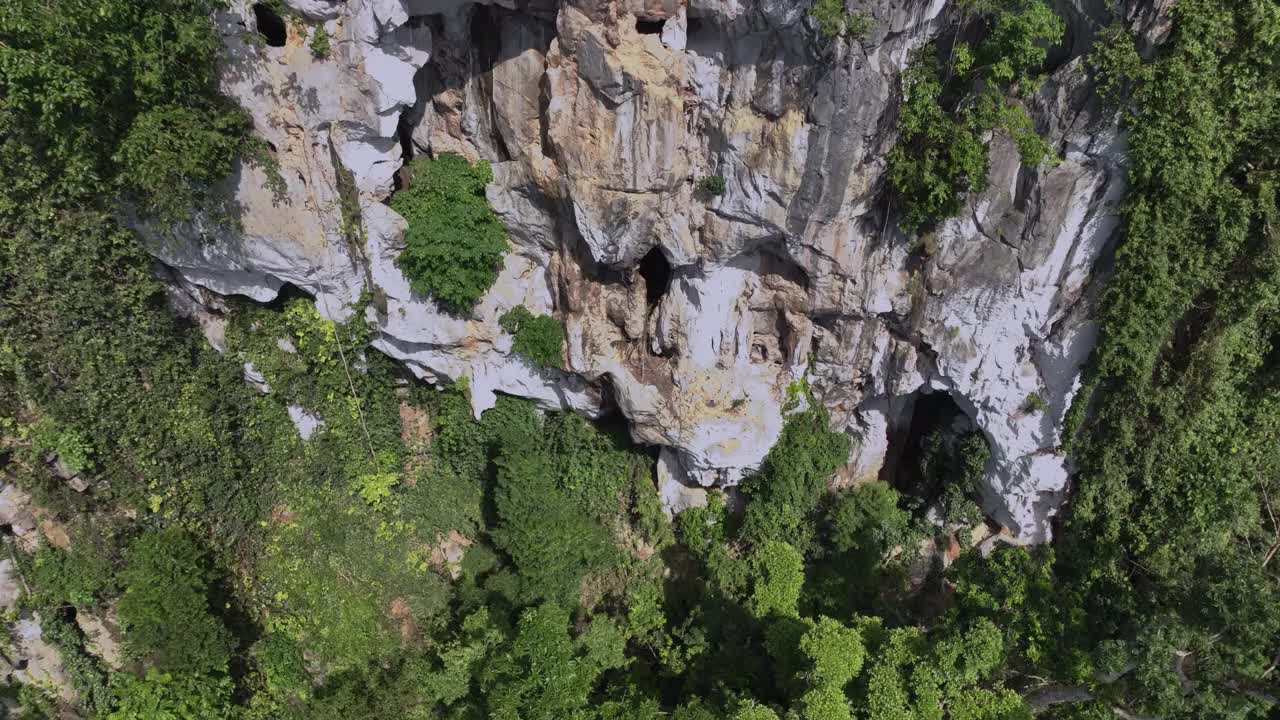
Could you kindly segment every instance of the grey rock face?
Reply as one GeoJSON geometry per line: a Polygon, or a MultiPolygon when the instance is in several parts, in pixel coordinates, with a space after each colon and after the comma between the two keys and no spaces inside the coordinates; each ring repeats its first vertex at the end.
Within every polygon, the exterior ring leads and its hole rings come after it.
{"type": "MultiPolygon", "coordinates": [[[[1077,58],[1105,6],[1091,0],[1057,3],[1071,26],[1067,51],[1028,109],[1063,158],[1055,167],[1025,168],[1007,137],[992,137],[990,186],[928,239],[926,258],[897,229],[884,186],[885,157],[894,143],[899,76],[911,53],[947,29],[957,15],[945,0],[874,0],[861,9],[875,21],[866,38],[821,38],[804,3],[779,0],[540,0],[494,4],[441,0],[289,0],[334,37],[332,58],[314,59],[298,26],[281,49],[248,42],[252,14],[243,3],[218,16],[224,37],[223,88],[251,111],[257,132],[273,146],[286,191],[273,198],[263,169],[246,164],[227,186],[234,222],[195,217],[168,240],[154,232],[150,249],[181,280],[187,300],[193,287],[269,301],[288,283],[313,295],[324,316],[344,320],[365,289],[386,300],[364,311],[380,330],[372,344],[430,382],[469,377],[476,413],[492,405],[498,391],[533,398],[542,406],[595,414],[615,405],[628,419],[636,441],[662,446],[672,508],[688,503],[691,486],[734,483],[757,466],[781,432],[788,386],[807,376],[819,399],[856,442],[841,483],[875,477],[894,464],[918,398],[942,392],[988,437],[993,451],[984,489],[985,509],[1025,541],[1043,540],[1066,485],[1059,428],[1096,333],[1088,317],[1096,269],[1109,250],[1123,185],[1124,141],[1094,97],[1077,58]],[[407,153],[457,153],[494,164],[488,195],[513,243],[493,287],[468,316],[450,315],[413,290],[395,266],[405,222],[384,204],[407,153]],[[518,303],[566,321],[568,371],[539,371],[513,355],[496,318],[518,303]],[[342,201],[360,204],[363,245],[346,241],[342,201]],[[722,176],[726,192],[714,197],[697,189],[700,178],[722,176]],[[1032,394],[1045,401],[1043,412],[1027,404],[1032,394]]],[[[1159,15],[1132,11],[1158,33],[1159,15]]]]}

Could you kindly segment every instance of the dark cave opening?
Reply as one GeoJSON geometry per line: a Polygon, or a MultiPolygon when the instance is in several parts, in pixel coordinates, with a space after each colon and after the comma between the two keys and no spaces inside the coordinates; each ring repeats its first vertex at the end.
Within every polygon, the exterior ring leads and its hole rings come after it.
{"type": "Polygon", "coordinates": [[[287,26],[282,17],[274,10],[263,3],[255,3],[252,7],[255,18],[257,30],[271,47],[284,47],[287,37],[287,26]]]}
{"type": "Polygon", "coordinates": [[[643,34],[661,35],[665,24],[665,19],[657,20],[648,19],[637,17],[635,26],[638,33],[643,34]]]}
{"type": "Polygon", "coordinates": [[[268,301],[258,304],[275,311],[281,311],[285,310],[289,302],[296,299],[301,299],[314,301],[314,296],[291,283],[285,283],[278,289],[276,297],[268,301]]]}
{"type": "Polygon", "coordinates": [[[900,422],[889,427],[889,444],[880,477],[905,496],[917,499],[927,508],[942,497],[946,483],[955,474],[958,440],[976,429],[974,423],[949,393],[940,391],[918,393],[900,416],[900,422]]]}
{"type": "Polygon", "coordinates": [[[642,258],[638,270],[646,285],[646,301],[651,308],[657,304],[669,288],[671,276],[671,265],[660,248],[654,247],[642,258]]]}

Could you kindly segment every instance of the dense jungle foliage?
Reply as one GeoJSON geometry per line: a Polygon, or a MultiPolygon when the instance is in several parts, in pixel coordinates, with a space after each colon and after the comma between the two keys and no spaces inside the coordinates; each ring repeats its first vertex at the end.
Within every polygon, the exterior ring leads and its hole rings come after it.
{"type": "MultiPolygon", "coordinates": [[[[20,601],[61,655],[83,716],[119,720],[672,718],[676,720],[962,720],[1273,717],[1280,689],[1280,559],[1280,243],[1276,202],[1280,101],[1280,5],[1273,0],[1180,0],[1167,43],[1144,56],[1122,28],[1103,33],[1090,65],[1129,130],[1132,166],[1122,245],[1101,308],[1102,338],[1074,412],[1075,491],[1052,546],[979,553],[967,547],[968,528],[982,524],[974,491],[988,452],[981,435],[928,435],[906,451],[918,488],[877,482],[832,489],[850,446],[800,381],[780,441],[742,489],[668,518],[654,488],[654,459],[611,420],[596,424],[507,397],[475,419],[465,382],[439,389],[418,383],[372,348],[360,308],[343,324],[323,319],[308,298],[229,303],[223,353],[168,309],[164,285],[120,208],[164,220],[219,203],[211,184],[256,150],[243,115],[215,93],[212,0],[9,0],[0,7],[0,377],[0,477],[31,495],[46,526],[66,535],[29,553],[7,538],[4,552],[26,592],[20,601]],[[113,667],[96,654],[80,620],[111,616],[122,628],[122,657],[113,667]],[[271,388],[266,394],[243,380],[248,362],[271,388]],[[303,414],[319,422],[305,441],[292,421],[303,414]],[[87,491],[75,491],[64,474],[90,479],[87,491]],[[956,556],[945,570],[927,557],[956,556]]],[[[985,174],[985,131],[1011,132],[1036,163],[1046,157],[1005,99],[1037,71],[1061,26],[1039,2],[971,3],[978,43],[942,66],[927,51],[908,72],[904,140],[890,170],[908,226],[940,217],[985,174]]],[[[424,278],[458,260],[469,272],[419,287],[465,310],[491,282],[505,240],[483,198],[485,168],[446,156],[427,162],[393,202],[423,233],[408,264],[424,278]],[[463,229],[477,244],[445,247],[432,233],[463,229]]],[[[524,310],[503,321],[517,350],[537,365],[559,365],[564,329],[524,310]]],[[[42,687],[5,688],[16,718],[56,717],[65,703],[42,687]]],[[[832,34],[850,32],[841,7],[823,1],[832,34]]]]}

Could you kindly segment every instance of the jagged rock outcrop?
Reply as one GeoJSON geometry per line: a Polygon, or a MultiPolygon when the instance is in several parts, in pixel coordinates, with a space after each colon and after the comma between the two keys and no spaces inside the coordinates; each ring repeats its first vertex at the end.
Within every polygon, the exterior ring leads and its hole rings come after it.
{"type": "MultiPolygon", "coordinates": [[[[1106,8],[1085,0],[1056,3],[1071,28],[1050,79],[1027,105],[1063,161],[1053,167],[1025,168],[1008,138],[992,137],[990,187],[927,238],[909,239],[896,230],[894,205],[884,190],[885,156],[894,144],[899,75],[912,52],[946,30],[957,16],[945,0],[874,0],[859,7],[875,24],[865,38],[822,38],[803,3],[789,0],[523,0],[492,4],[444,0],[286,0],[306,21],[292,22],[283,48],[255,43],[254,12],[241,0],[217,17],[224,38],[223,88],[250,111],[257,132],[269,143],[284,186],[268,189],[271,169],[246,163],[227,186],[229,220],[210,212],[168,234],[151,230],[151,250],[181,282],[179,298],[216,343],[219,329],[203,290],[269,301],[288,283],[316,297],[321,314],[343,320],[365,290],[380,298],[364,310],[380,330],[372,344],[430,381],[468,377],[477,413],[492,405],[497,391],[534,398],[544,406],[595,414],[617,407],[638,442],[663,446],[663,477],[674,505],[698,500],[674,487],[734,483],[758,464],[780,434],[788,387],[805,377],[855,443],[843,483],[874,476],[894,461],[918,397],[945,392],[988,438],[993,450],[984,489],[986,510],[1025,541],[1044,539],[1067,482],[1059,429],[1095,335],[1088,308],[1116,229],[1115,209],[1123,192],[1124,141],[1092,92],[1079,59],[1106,8]],[[488,195],[513,243],[494,287],[468,316],[451,315],[412,290],[396,266],[405,222],[384,204],[406,156],[450,152],[494,164],[488,195]],[[514,356],[496,318],[517,304],[564,319],[568,335],[566,372],[537,370],[514,356]],[[305,39],[321,22],[334,40],[330,58],[315,58],[305,39]],[[722,196],[699,190],[700,179],[723,176],[722,196]],[[343,207],[358,206],[362,226],[355,230],[343,207]]],[[[1134,11],[1133,17],[1159,33],[1159,13],[1134,11]]]]}

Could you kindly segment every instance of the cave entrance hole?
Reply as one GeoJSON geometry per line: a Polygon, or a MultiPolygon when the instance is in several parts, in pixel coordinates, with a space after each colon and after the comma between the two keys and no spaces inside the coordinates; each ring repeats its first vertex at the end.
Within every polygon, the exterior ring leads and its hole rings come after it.
{"type": "Polygon", "coordinates": [[[671,266],[665,255],[658,247],[654,247],[641,260],[638,272],[645,281],[646,287],[646,301],[650,308],[656,306],[669,288],[671,276],[671,266]]]}
{"type": "Polygon", "coordinates": [[[887,482],[902,494],[920,500],[925,508],[942,498],[947,480],[956,470],[956,452],[960,439],[977,429],[975,423],[947,391],[919,392],[907,400],[909,404],[889,430],[889,445],[880,478],[887,482]]]}
{"type": "Polygon", "coordinates": [[[665,23],[665,19],[649,19],[637,17],[635,26],[638,33],[642,34],[657,35],[661,35],[663,31],[665,23]]]}
{"type": "Polygon", "coordinates": [[[271,47],[284,47],[287,37],[287,25],[281,16],[274,10],[263,3],[256,3],[252,6],[257,30],[271,47]]]}

